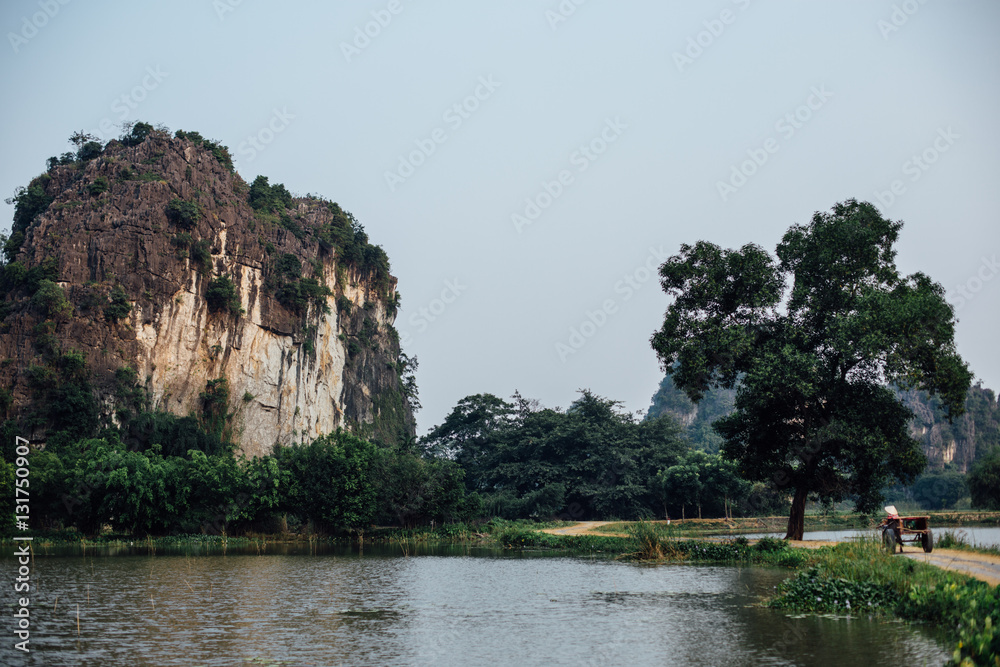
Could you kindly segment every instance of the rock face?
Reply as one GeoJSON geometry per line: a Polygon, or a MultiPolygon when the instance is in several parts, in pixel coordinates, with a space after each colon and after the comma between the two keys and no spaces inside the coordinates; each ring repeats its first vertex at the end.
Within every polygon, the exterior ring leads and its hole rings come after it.
{"type": "Polygon", "coordinates": [[[930,398],[923,392],[913,390],[897,392],[901,401],[914,412],[914,418],[910,425],[911,435],[921,443],[929,464],[929,469],[940,470],[946,466],[963,473],[967,472],[975,461],[987,455],[1000,441],[1000,412],[994,392],[977,384],[970,388],[966,402],[966,412],[949,423],[941,413],[938,401],[930,398]]]}
{"type": "MultiPolygon", "coordinates": [[[[951,469],[965,473],[976,460],[985,456],[1000,443],[1000,410],[994,392],[977,384],[969,389],[966,401],[966,412],[949,423],[943,415],[939,400],[930,398],[925,392],[914,390],[896,390],[896,395],[905,406],[913,411],[914,417],[910,424],[910,435],[921,443],[923,452],[928,459],[928,471],[951,469]]],[[[721,443],[721,437],[710,430],[710,424],[720,417],[727,415],[734,409],[735,390],[711,389],[699,405],[692,404],[682,392],[674,387],[671,376],[666,375],[654,397],[646,417],[650,418],[669,413],[687,429],[689,439],[696,446],[713,452],[721,443]]]]}
{"type": "MultiPolygon", "coordinates": [[[[29,369],[53,363],[52,350],[81,352],[98,398],[113,412],[117,370],[128,366],[148,392],[153,408],[180,415],[203,414],[206,388],[223,377],[231,432],[246,455],[268,454],[276,444],[307,440],[341,427],[389,442],[414,433],[414,421],[400,378],[400,350],[393,324],[398,296],[382,249],[370,245],[361,227],[336,204],[313,197],[290,199],[272,209],[250,205],[251,188],[231,169],[228,154],[209,143],[154,132],[133,147],[112,141],[96,159],[57,167],[33,181],[52,200],[24,231],[24,241],[14,259],[29,275],[46,275],[61,287],[70,306],[52,307],[36,297],[38,280],[17,284],[5,269],[8,294],[0,344],[0,381],[9,393],[8,416],[23,417],[34,396],[29,369]],[[228,301],[220,297],[229,283],[236,289],[228,301]],[[39,330],[50,337],[40,346],[39,330]]],[[[36,424],[32,439],[44,441],[46,424],[36,424]]]]}

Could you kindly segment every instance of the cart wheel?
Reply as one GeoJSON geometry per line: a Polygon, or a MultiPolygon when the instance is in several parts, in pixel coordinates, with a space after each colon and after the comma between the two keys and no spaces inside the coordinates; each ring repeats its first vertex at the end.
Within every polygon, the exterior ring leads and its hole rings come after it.
{"type": "Polygon", "coordinates": [[[922,536],[922,544],[924,552],[928,553],[932,552],[933,548],[933,535],[931,530],[927,528],[927,530],[922,536]]]}
{"type": "Polygon", "coordinates": [[[882,534],[883,543],[888,553],[893,554],[895,553],[896,543],[895,533],[890,529],[885,529],[882,534]]]}

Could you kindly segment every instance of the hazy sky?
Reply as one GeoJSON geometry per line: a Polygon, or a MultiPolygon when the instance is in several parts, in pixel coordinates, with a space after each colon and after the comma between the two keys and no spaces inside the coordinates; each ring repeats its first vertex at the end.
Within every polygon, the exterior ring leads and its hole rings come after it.
{"type": "MultiPolygon", "coordinates": [[[[669,303],[656,281],[655,267],[685,243],[708,240],[728,248],[754,241],[771,251],[789,226],[850,197],[872,201],[889,217],[904,221],[897,262],[903,272],[923,271],[944,285],[958,311],[957,348],[986,386],[1000,388],[996,333],[1000,325],[1000,186],[1000,4],[992,0],[611,2],[607,0],[278,2],[225,0],[131,2],[7,0],[0,10],[4,99],[0,188],[5,197],[43,170],[46,157],[71,149],[65,139],[81,128],[112,138],[121,120],[141,120],[198,132],[228,144],[246,181],[261,173],[297,193],[320,193],[352,211],[389,255],[404,303],[396,323],[408,354],[419,357],[420,433],[441,421],[459,399],[478,392],[508,396],[516,390],[549,406],[567,406],[583,387],[644,412],[662,375],[648,342],[669,303]]],[[[13,207],[3,206],[8,231],[13,207]]]]}

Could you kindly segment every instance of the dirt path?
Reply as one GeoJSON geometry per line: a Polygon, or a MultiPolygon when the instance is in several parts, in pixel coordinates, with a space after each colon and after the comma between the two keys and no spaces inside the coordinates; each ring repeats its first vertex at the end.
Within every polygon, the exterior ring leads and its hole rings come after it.
{"type": "Polygon", "coordinates": [[[1000,557],[992,555],[951,549],[937,549],[930,553],[926,553],[915,551],[902,553],[907,557],[919,561],[928,563],[944,569],[959,572],[976,578],[995,586],[1000,585],[1000,557]]]}
{"type": "MultiPolygon", "coordinates": [[[[909,558],[934,565],[943,569],[959,572],[972,576],[995,586],[1000,584],[1000,556],[948,549],[939,549],[929,554],[915,550],[901,554],[909,558]]],[[[561,528],[543,529],[542,532],[558,535],[581,535],[588,534],[596,528],[615,522],[605,521],[583,521],[570,526],[561,528]]],[[[791,541],[789,545],[802,548],[818,548],[835,544],[835,542],[823,540],[810,540],[806,541],[791,541]]],[[[718,540],[731,538],[713,537],[688,537],[688,539],[718,540]]],[[[596,533],[601,535],[612,536],[607,533],[596,533]]],[[[624,537],[624,535],[618,534],[613,536],[624,537]]]]}
{"type": "MultiPolygon", "coordinates": [[[[583,521],[567,527],[559,528],[542,529],[541,532],[557,535],[578,535],[591,534],[594,529],[612,523],[622,523],[609,521],[583,521]]],[[[831,541],[811,540],[807,541],[795,541],[789,542],[792,546],[804,548],[818,548],[835,544],[831,541]]],[[[727,536],[684,536],[680,539],[715,541],[733,539],[727,536]]],[[[627,537],[622,533],[612,533],[600,532],[593,534],[612,537],[627,537]]],[[[750,543],[757,542],[751,538],[750,543]]],[[[665,523],[661,521],[655,523],[665,523]]]]}
{"type": "MultiPolygon", "coordinates": [[[[581,535],[589,533],[592,529],[614,522],[608,521],[587,521],[581,522],[574,525],[562,528],[544,529],[541,532],[557,535],[581,535]]],[[[608,535],[605,532],[600,535],[608,535]]]]}

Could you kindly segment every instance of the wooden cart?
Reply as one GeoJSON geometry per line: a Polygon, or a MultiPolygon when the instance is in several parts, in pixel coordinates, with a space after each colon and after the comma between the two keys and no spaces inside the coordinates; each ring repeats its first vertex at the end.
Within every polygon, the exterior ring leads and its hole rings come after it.
{"type": "Polygon", "coordinates": [[[929,516],[919,516],[901,517],[897,515],[894,507],[890,506],[885,508],[889,516],[883,520],[879,526],[882,531],[882,539],[886,549],[891,553],[895,553],[897,544],[902,553],[904,543],[920,544],[925,552],[930,553],[933,549],[933,535],[929,525],[929,516]]]}

